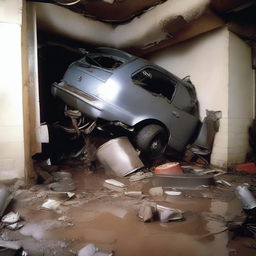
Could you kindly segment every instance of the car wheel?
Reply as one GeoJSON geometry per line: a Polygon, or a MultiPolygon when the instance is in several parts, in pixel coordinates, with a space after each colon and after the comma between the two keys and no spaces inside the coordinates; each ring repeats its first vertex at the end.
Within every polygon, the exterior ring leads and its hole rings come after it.
{"type": "Polygon", "coordinates": [[[143,153],[151,155],[157,155],[163,152],[167,144],[168,140],[168,136],[164,128],[158,125],[154,124],[150,124],[143,127],[136,133],[135,138],[135,143],[138,149],[143,153]]]}

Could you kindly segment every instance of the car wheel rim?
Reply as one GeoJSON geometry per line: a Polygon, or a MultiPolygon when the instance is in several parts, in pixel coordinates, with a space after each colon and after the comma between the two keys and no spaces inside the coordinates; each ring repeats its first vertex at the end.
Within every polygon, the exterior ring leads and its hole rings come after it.
{"type": "Polygon", "coordinates": [[[159,138],[155,138],[150,147],[151,152],[156,153],[161,152],[163,148],[163,144],[161,139],[159,138]]]}

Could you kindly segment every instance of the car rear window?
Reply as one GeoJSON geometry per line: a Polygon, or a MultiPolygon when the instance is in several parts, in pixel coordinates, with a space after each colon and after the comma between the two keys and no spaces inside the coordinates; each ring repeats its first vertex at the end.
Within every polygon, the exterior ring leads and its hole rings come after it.
{"type": "Polygon", "coordinates": [[[146,68],[133,75],[132,79],[134,83],[135,84],[154,94],[165,97],[169,100],[171,100],[175,90],[176,81],[159,71],[155,69],[151,68],[146,68]]]}
{"type": "Polygon", "coordinates": [[[117,68],[123,64],[123,62],[112,57],[106,56],[86,56],[86,60],[89,64],[100,67],[107,69],[108,69],[112,70],[117,68]]]}

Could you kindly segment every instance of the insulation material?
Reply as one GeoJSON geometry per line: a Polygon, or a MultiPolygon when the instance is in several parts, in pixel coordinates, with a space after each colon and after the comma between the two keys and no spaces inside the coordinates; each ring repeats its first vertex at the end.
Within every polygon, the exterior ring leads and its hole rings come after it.
{"type": "Polygon", "coordinates": [[[196,0],[192,1],[184,0],[169,0],[152,9],[141,16],[133,19],[130,23],[122,25],[114,26],[102,22],[89,19],[59,6],[43,3],[36,3],[37,11],[37,16],[40,27],[49,31],[78,40],[93,44],[103,45],[117,48],[134,47],[142,47],[159,42],[169,37],[171,33],[176,32],[177,28],[177,23],[182,28],[187,24],[201,16],[208,6],[209,0],[196,0]]]}

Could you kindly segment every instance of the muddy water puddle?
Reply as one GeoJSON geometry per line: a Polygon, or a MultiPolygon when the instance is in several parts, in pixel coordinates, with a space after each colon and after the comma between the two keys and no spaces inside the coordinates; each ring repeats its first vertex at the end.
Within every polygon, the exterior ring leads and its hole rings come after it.
{"type": "Polygon", "coordinates": [[[161,223],[157,221],[149,223],[144,223],[138,220],[136,209],[132,210],[120,206],[120,202],[112,202],[112,204],[99,204],[95,203],[87,207],[71,210],[68,215],[72,220],[73,226],[63,228],[59,228],[46,232],[45,238],[70,241],[73,249],[77,250],[88,243],[93,243],[105,251],[115,251],[116,255],[128,256],[133,255],[144,256],[187,255],[194,256],[203,255],[229,255],[229,249],[227,248],[228,236],[223,218],[218,218],[219,214],[225,214],[228,208],[228,203],[224,203],[216,200],[202,199],[189,200],[184,198],[181,200],[175,200],[171,205],[170,202],[164,204],[174,207],[178,207],[186,212],[184,214],[185,219],[182,221],[166,223],[161,223]]]}
{"type": "MultiPolygon", "coordinates": [[[[75,197],[65,202],[62,199],[63,211],[43,210],[40,205],[51,196],[39,197],[38,202],[28,207],[20,203],[18,210],[27,222],[27,229],[22,231],[25,236],[31,236],[38,241],[63,241],[67,243],[69,250],[77,251],[88,243],[93,243],[103,251],[109,252],[114,250],[116,256],[172,256],[197,256],[256,255],[255,249],[245,247],[242,239],[229,242],[230,238],[226,228],[226,222],[241,214],[241,207],[232,190],[222,190],[218,188],[193,191],[182,191],[182,196],[168,196],[152,197],[148,195],[144,200],[153,201],[159,204],[184,211],[184,220],[166,223],[157,221],[146,223],[141,222],[137,215],[142,199],[126,197],[121,193],[105,189],[102,185],[107,176],[101,173],[94,174],[79,172],[73,172],[73,176],[77,186],[75,197]],[[72,204],[79,201],[81,204],[72,204]]],[[[141,189],[147,194],[147,182],[143,181],[130,186],[129,189],[141,189]]],[[[122,181],[129,185],[128,179],[122,181]]],[[[56,255],[64,256],[60,253],[56,255]]]]}

